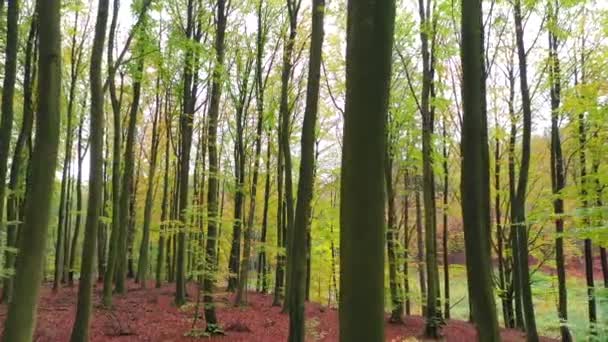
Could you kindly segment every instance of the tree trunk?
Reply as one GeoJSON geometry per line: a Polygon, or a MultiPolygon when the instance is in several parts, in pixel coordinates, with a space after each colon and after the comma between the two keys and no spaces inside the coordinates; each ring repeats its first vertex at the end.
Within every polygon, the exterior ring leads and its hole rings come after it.
{"type": "Polygon", "coordinates": [[[515,0],[514,11],[517,51],[519,62],[520,86],[522,100],[523,122],[522,152],[519,176],[516,192],[514,210],[514,224],[517,243],[517,251],[519,264],[520,276],[521,297],[528,342],[535,342],[539,340],[536,324],[531,289],[528,259],[529,258],[528,243],[528,232],[526,220],[526,210],[525,205],[530,161],[531,139],[531,126],[532,126],[530,93],[528,85],[527,72],[526,50],[524,46],[524,41],[521,8],[521,0],[515,0]]]}
{"type": "Polygon", "coordinates": [[[270,185],[271,169],[270,171],[271,143],[270,134],[268,134],[267,152],[266,159],[264,194],[264,199],[262,223],[262,228],[260,242],[261,245],[258,257],[258,273],[257,288],[260,293],[268,293],[267,264],[266,245],[268,225],[268,214],[270,194],[270,185]]]}
{"type": "Polygon", "coordinates": [[[153,119],[152,132],[152,139],[150,151],[150,158],[149,171],[147,177],[147,187],[144,211],[143,234],[140,248],[138,264],[138,280],[142,288],[146,288],[146,283],[148,274],[149,262],[148,258],[149,250],[150,230],[152,210],[154,198],[154,189],[156,170],[158,151],[160,141],[158,125],[159,123],[161,110],[160,89],[160,76],[156,83],[156,106],[153,119]]]}
{"type": "MultiPolygon", "coordinates": [[[[129,117],[124,155],[124,167],[121,186],[119,209],[119,229],[118,245],[116,265],[116,292],[120,294],[126,293],[127,262],[128,233],[130,213],[130,202],[133,191],[133,177],[135,160],[134,151],[135,140],[137,128],[137,120],[139,109],[139,104],[144,67],[144,59],[141,54],[138,58],[136,70],[132,76],[134,80],[133,87],[133,98],[130,110],[129,117]]],[[[138,53],[143,53],[143,45],[138,48],[138,53]]]]}
{"type": "Polygon", "coordinates": [[[8,168],[8,163],[10,146],[14,117],[14,98],[16,78],[19,29],[19,16],[20,12],[19,5],[19,0],[13,0],[8,2],[7,11],[7,17],[6,40],[4,66],[4,77],[2,89],[2,103],[0,109],[1,113],[0,130],[0,223],[4,222],[4,220],[5,184],[8,168]]]}
{"type": "Polygon", "coordinates": [[[494,298],[492,272],[490,212],[489,154],[487,136],[487,120],[485,116],[485,92],[479,89],[485,89],[483,44],[482,5],[480,0],[464,0],[462,6],[462,26],[463,103],[462,150],[462,197],[462,209],[465,240],[468,287],[470,305],[480,341],[500,341],[500,336],[494,298]]]}
{"type": "Polygon", "coordinates": [[[427,295],[426,280],[426,274],[424,264],[424,239],[422,221],[422,212],[420,191],[416,190],[415,198],[416,216],[416,224],[417,246],[417,258],[419,277],[420,296],[421,300],[420,304],[421,306],[421,315],[426,316],[426,311],[427,307],[424,299],[425,299],[427,295]]]}
{"type": "Polygon", "coordinates": [[[293,238],[291,242],[292,259],[291,278],[291,295],[289,307],[289,331],[288,342],[304,342],[306,336],[305,323],[305,308],[307,261],[307,245],[312,206],[315,160],[315,133],[318,110],[320,73],[324,32],[325,0],[314,0],[312,6],[312,27],[305,110],[302,129],[301,144],[301,157],[299,177],[297,205],[293,230],[293,238]]]}
{"type": "MultiPolygon", "coordinates": [[[[406,169],[404,175],[403,181],[404,185],[403,212],[404,230],[403,239],[404,252],[403,256],[404,288],[405,310],[405,315],[408,316],[411,314],[410,287],[409,282],[409,249],[411,237],[410,238],[409,217],[409,201],[410,197],[409,180],[409,170],[406,169]]],[[[333,255],[333,249],[332,252],[333,255]]]]}
{"type": "Polygon", "coordinates": [[[120,0],[114,0],[112,18],[108,35],[107,59],[108,65],[108,70],[109,90],[113,115],[113,141],[112,184],[112,227],[110,235],[108,257],[108,261],[104,278],[103,301],[104,306],[109,307],[112,305],[112,296],[113,286],[117,265],[120,233],[120,199],[121,179],[120,175],[121,163],[121,149],[122,141],[121,117],[120,108],[121,104],[117,96],[115,80],[116,71],[113,66],[114,60],[113,55],[118,14],[120,0]]]}
{"type": "Polygon", "coordinates": [[[85,228],[85,234],[82,251],[82,269],[80,278],[76,319],[71,337],[71,342],[85,342],[89,340],[89,326],[92,304],[92,287],[94,280],[94,265],[97,233],[102,202],[103,182],[103,150],[104,118],[103,106],[104,100],[101,76],[101,68],[109,4],[109,0],[99,0],[98,13],[92,52],[90,71],[91,113],[90,125],[91,163],[89,182],[87,216],[85,228]]]}
{"type": "Polygon", "coordinates": [[[394,145],[393,139],[389,134],[387,150],[385,161],[385,177],[388,211],[388,217],[386,231],[386,239],[389,273],[389,282],[391,301],[391,315],[389,320],[392,324],[402,322],[403,302],[399,291],[400,285],[397,278],[397,267],[396,244],[398,233],[396,225],[397,217],[396,219],[395,189],[393,183],[393,153],[391,150],[394,145]]]}
{"type": "Polygon", "coordinates": [[[388,106],[395,10],[394,0],[381,3],[374,1],[352,1],[348,3],[346,68],[346,99],[341,176],[340,241],[340,341],[384,341],[384,250],[385,246],[384,221],[384,161],[386,150],[386,123],[388,106]]]}
{"type": "Polygon", "coordinates": [[[77,51],[76,36],[78,26],[78,13],[76,13],[72,36],[71,37],[71,56],[70,81],[68,99],[66,136],[60,196],[57,229],[57,234],[55,246],[55,264],[53,286],[53,291],[57,291],[64,272],[65,259],[70,258],[65,251],[67,243],[66,233],[69,227],[70,207],[69,194],[71,189],[70,184],[70,172],[72,157],[72,148],[73,130],[72,126],[73,116],[73,106],[75,98],[76,84],[78,77],[78,72],[80,61],[80,57],[77,51]]]}
{"type": "MultiPolygon", "coordinates": [[[[555,223],[556,232],[555,249],[556,266],[558,279],[558,317],[560,321],[560,330],[562,342],[567,342],[572,341],[572,337],[566,324],[568,320],[566,279],[564,253],[564,245],[562,236],[564,229],[564,222],[561,216],[564,212],[564,204],[561,196],[561,192],[565,185],[564,165],[559,128],[559,110],[561,98],[561,70],[558,54],[559,42],[556,33],[549,30],[549,72],[551,107],[551,175],[552,191],[555,197],[553,201],[553,208],[556,216],[555,223]]],[[[552,24],[557,24],[558,0],[555,0],[555,9],[549,0],[548,12],[549,10],[548,19],[552,24]]]]}
{"type": "Polygon", "coordinates": [[[448,214],[449,176],[448,160],[449,158],[445,114],[442,121],[442,126],[443,160],[442,164],[443,170],[443,175],[444,179],[443,190],[442,216],[443,222],[443,234],[442,238],[444,282],[444,305],[445,319],[450,319],[450,293],[449,260],[449,252],[448,237],[449,233],[448,220],[448,214]]]}
{"type": "Polygon", "coordinates": [[[284,238],[286,250],[286,267],[285,298],[283,304],[282,312],[287,313],[289,309],[290,299],[290,290],[292,286],[291,279],[291,271],[293,259],[291,256],[292,252],[293,238],[294,208],[292,177],[292,165],[290,144],[291,112],[289,106],[289,85],[291,77],[293,65],[292,61],[297,31],[297,23],[299,10],[301,1],[293,0],[286,0],[286,6],[288,10],[289,28],[289,36],[285,42],[281,78],[281,90],[280,97],[279,114],[281,118],[281,133],[279,136],[279,146],[280,152],[283,156],[284,166],[284,201],[286,213],[286,221],[283,222],[286,232],[284,238]]]}
{"type": "Polygon", "coordinates": [[[17,257],[17,271],[14,282],[14,299],[9,303],[3,336],[3,341],[32,341],[34,331],[38,296],[43,275],[45,248],[46,244],[50,210],[57,160],[59,140],[61,88],[61,39],[60,25],[61,21],[61,0],[38,0],[37,5],[40,13],[39,24],[40,31],[38,93],[36,125],[36,140],[31,161],[30,176],[28,180],[28,193],[25,205],[25,219],[19,241],[19,253],[17,257]]]}
{"type": "Polygon", "coordinates": [[[219,107],[222,90],[222,71],[224,63],[225,47],[225,34],[227,21],[226,0],[217,0],[216,31],[214,46],[216,54],[216,59],[213,71],[213,77],[210,101],[208,112],[209,125],[208,131],[209,172],[207,206],[208,228],[205,258],[207,272],[205,272],[203,285],[204,289],[205,317],[207,324],[206,330],[210,333],[215,333],[219,328],[213,301],[213,293],[215,285],[215,277],[217,261],[217,251],[216,242],[218,234],[217,230],[218,226],[218,172],[217,135],[219,107]]]}
{"type": "MultiPolygon", "coordinates": [[[[83,152],[82,143],[82,131],[84,120],[82,117],[79,126],[77,153],[78,157],[78,166],[76,186],[76,222],[72,239],[69,257],[68,278],[69,287],[74,285],[74,271],[76,259],[76,254],[78,239],[80,232],[81,221],[82,201],[82,163],[86,153],[86,148],[83,152]]],[[[101,161],[102,179],[99,183],[103,184],[103,138],[102,136],[101,161]]],[[[102,210],[102,198],[100,194],[99,203],[99,210],[102,210]]],[[[103,134],[103,125],[101,130],[103,134]]],[[[99,191],[103,192],[103,189],[99,191]]]]}
{"type": "MultiPolygon", "coordinates": [[[[29,31],[26,45],[23,88],[23,115],[21,129],[14,149],[8,188],[12,195],[8,197],[7,206],[7,247],[15,248],[17,245],[18,220],[21,213],[19,211],[24,195],[18,190],[26,177],[23,177],[27,170],[25,166],[25,152],[26,144],[31,138],[34,120],[34,113],[32,96],[36,70],[35,62],[36,62],[38,22],[38,8],[36,7],[29,31]]],[[[5,303],[11,301],[13,290],[13,277],[5,277],[3,284],[2,299],[1,297],[0,302],[5,303]]],[[[15,253],[8,251],[5,254],[5,270],[14,269],[15,265],[15,253]]]]}
{"type": "MultiPolygon", "coordinates": [[[[164,114],[166,119],[165,124],[165,151],[163,185],[163,190],[161,207],[160,228],[156,266],[156,288],[160,288],[162,284],[162,279],[163,263],[165,263],[165,255],[169,251],[165,252],[165,246],[169,236],[167,220],[169,195],[169,181],[170,137],[170,125],[169,112],[167,109],[164,114]]],[[[166,106],[169,99],[167,97],[165,104],[166,106]]],[[[168,268],[164,271],[168,274],[168,268]]]]}

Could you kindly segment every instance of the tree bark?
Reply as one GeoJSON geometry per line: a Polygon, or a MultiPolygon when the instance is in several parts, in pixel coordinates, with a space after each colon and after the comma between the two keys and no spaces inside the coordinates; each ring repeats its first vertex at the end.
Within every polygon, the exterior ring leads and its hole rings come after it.
{"type": "Polygon", "coordinates": [[[61,15],[61,0],[38,0],[37,5],[40,13],[44,13],[39,19],[40,36],[38,71],[39,69],[38,86],[36,140],[31,161],[30,176],[28,180],[28,193],[25,205],[25,219],[19,242],[19,253],[17,257],[17,271],[14,282],[14,299],[9,303],[3,336],[3,341],[32,341],[35,325],[37,304],[43,273],[44,252],[46,244],[50,210],[58,152],[60,120],[61,80],[61,35],[60,31],[61,15]]]}
{"type": "Polygon", "coordinates": [[[312,207],[315,160],[315,133],[318,110],[320,74],[324,33],[324,22],[325,0],[313,0],[312,9],[312,27],[305,110],[304,115],[301,140],[301,158],[299,176],[297,204],[293,229],[293,238],[291,242],[292,259],[291,278],[292,283],[289,310],[289,331],[288,342],[304,342],[306,336],[305,323],[305,307],[307,263],[307,243],[312,207]]]}
{"type": "Polygon", "coordinates": [[[89,326],[92,304],[92,287],[94,280],[94,264],[96,249],[96,240],[102,203],[103,181],[103,151],[104,117],[103,105],[104,101],[101,71],[109,3],[109,0],[99,0],[98,13],[92,52],[90,71],[91,108],[90,131],[89,139],[91,148],[90,161],[91,165],[89,179],[87,215],[85,229],[85,234],[82,251],[82,269],[79,284],[78,301],[76,319],[71,337],[71,342],[85,342],[89,340],[89,326]]]}
{"type": "Polygon", "coordinates": [[[384,341],[384,250],[385,246],[384,221],[385,196],[384,191],[384,161],[386,150],[386,124],[388,107],[395,11],[395,1],[382,2],[349,0],[348,5],[346,67],[346,98],[341,177],[340,240],[340,341],[384,341]]]}
{"type": "Polygon", "coordinates": [[[539,340],[536,324],[531,289],[528,259],[529,259],[528,232],[526,220],[526,209],[525,207],[529,168],[530,164],[531,136],[531,128],[532,124],[531,111],[531,102],[527,76],[527,60],[524,42],[521,8],[521,0],[515,0],[514,7],[514,15],[517,51],[519,62],[520,86],[522,99],[523,121],[522,152],[519,175],[516,192],[514,207],[514,222],[515,234],[517,242],[517,252],[519,261],[521,297],[528,342],[535,342],[539,340]]]}
{"type": "MultiPolygon", "coordinates": [[[[26,174],[27,169],[24,164],[25,160],[25,149],[28,142],[31,138],[34,120],[33,95],[33,87],[36,74],[36,65],[38,25],[38,8],[36,7],[29,31],[26,45],[23,88],[23,115],[21,128],[14,149],[8,188],[12,195],[7,198],[7,247],[15,248],[17,244],[18,224],[20,208],[24,195],[19,189],[24,179],[22,175],[26,174]]],[[[11,301],[13,290],[13,276],[4,278],[2,296],[0,302],[4,303],[11,301]]],[[[15,265],[15,253],[8,250],[5,254],[5,270],[14,269],[15,265]]]]}
{"type": "Polygon", "coordinates": [[[485,68],[483,45],[482,5],[480,0],[464,0],[462,4],[462,42],[461,51],[463,70],[463,120],[461,144],[462,165],[461,198],[465,199],[462,204],[469,297],[473,317],[480,341],[500,341],[500,337],[493,290],[491,246],[489,165],[489,154],[487,136],[487,120],[485,116],[485,92],[479,90],[485,88],[484,68],[485,68]]]}
{"type": "MultiPolygon", "coordinates": [[[[553,208],[556,216],[555,223],[556,232],[555,249],[556,266],[558,279],[558,317],[560,320],[560,330],[562,342],[567,342],[572,341],[572,337],[567,324],[568,319],[566,278],[564,254],[564,244],[563,240],[564,222],[562,216],[564,212],[564,204],[560,194],[565,185],[564,161],[563,158],[559,127],[559,110],[561,99],[561,74],[560,61],[558,55],[559,41],[557,35],[549,28],[549,59],[548,63],[550,87],[551,109],[551,175],[552,191],[555,198],[553,201],[553,208]]],[[[548,0],[548,19],[554,26],[557,22],[559,0],[555,0],[553,4],[548,0]]]]}
{"type": "Polygon", "coordinates": [[[209,125],[208,130],[208,136],[209,172],[207,206],[208,227],[205,259],[207,271],[205,274],[203,283],[204,291],[205,317],[207,324],[206,330],[210,333],[215,333],[219,328],[213,301],[213,293],[215,285],[215,276],[217,265],[217,241],[218,234],[217,230],[218,226],[218,174],[217,135],[219,108],[222,90],[222,71],[224,63],[225,47],[225,35],[227,20],[226,0],[217,0],[216,25],[216,33],[214,45],[216,55],[208,114],[209,125]]]}

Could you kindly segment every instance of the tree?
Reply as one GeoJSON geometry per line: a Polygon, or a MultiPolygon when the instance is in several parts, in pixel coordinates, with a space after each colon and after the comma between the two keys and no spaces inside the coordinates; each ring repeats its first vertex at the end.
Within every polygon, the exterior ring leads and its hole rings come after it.
{"type": "Polygon", "coordinates": [[[393,129],[392,125],[394,121],[389,115],[387,141],[386,155],[385,160],[385,177],[387,200],[387,214],[386,235],[389,275],[389,283],[392,309],[391,312],[390,322],[395,323],[402,322],[403,302],[400,294],[398,290],[400,286],[397,279],[397,254],[396,250],[398,231],[397,227],[396,208],[395,198],[396,194],[393,177],[394,151],[395,146],[393,129]]]}
{"type": "MultiPolygon", "coordinates": [[[[193,69],[194,67],[194,57],[192,49],[188,48],[184,67],[183,86],[183,107],[184,111],[180,117],[180,127],[181,139],[180,154],[178,199],[179,207],[179,213],[181,224],[177,238],[177,253],[176,284],[175,301],[176,305],[180,306],[186,303],[185,266],[186,240],[186,230],[188,226],[188,216],[186,211],[188,204],[188,195],[189,173],[190,158],[193,130],[193,121],[196,97],[192,93],[192,89],[194,81],[193,69]]],[[[187,15],[186,39],[190,40],[194,38],[195,23],[194,0],[189,0],[187,3],[188,8],[187,15]]]]}
{"type": "Polygon", "coordinates": [[[548,63],[550,86],[551,108],[551,174],[552,192],[556,196],[553,202],[553,210],[556,215],[555,224],[556,231],[555,248],[555,253],[558,282],[558,316],[560,320],[560,330],[562,342],[572,341],[572,337],[566,323],[568,319],[567,302],[566,276],[565,269],[563,232],[564,230],[564,221],[561,216],[564,212],[564,204],[560,194],[565,186],[564,164],[561,143],[559,123],[559,112],[561,97],[561,76],[560,61],[558,56],[559,40],[556,30],[558,22],[559,1],[555,0],[554,2],[548,0],[548,19],[550,24],[548,36],[549,36],[549,59],[548,63]]]}
{"type": "Polygon", "coordinates": [[[142,288],[146,288],[147,276],[148,276],[149,258],[150,232],[152,209],[154,197],[154,185],[160,140],[159,123],[162,108],[160,89],[160,75],[156,82],[156,102],[153,116],[152,131],[152,138],[150,150],[150,159],[145,202],[144,213],[143,234],[140,249],[138,265],[138,280],[142,288]]]}
{"type": "Polygon", "coordinates": [[[314,0],[312,6],[312,29],[306,98],[306,105],[302,130],[301,145],[301,158],[299,178],[297,204],[293,229],[293,236],[291,249],[293,262],[290,272],[292,284],[289,311],[290,322],[289,329],[289,341],[298,342],[303,342],[306,336],[305,325],[305,313],[306,279],[307,265],[306,260],[308,232],[310,222],[314,182],[315,154],[315,133],[318,109],[320,74],[324,33],[324,22],[325,0],[314,0]]]}
{"type": "MultiPolygon", "coordinates": [[[[27,168],[24,165],[26,161],[25,155],[26,145],[31,138],[34,121],[34,111],[33,96],[34,80],[36,77],[36,66],[38,23],[38,9],[35,8],[31,22],[26,45],[23,87],[23,115],[21,127],[14,149],[9,180],[8,188],[12,195],[7,197],[7,222],[14,222],[19,220],[19,210],[23,196],[19,190],[21,184],[25,177],[22,176],[27,168]]],[[[6,232],[7,247],[11,247],[15,248],[17,244],[18,225],[14,224],[7,224],[7,234],[6,232]]],[[[2,302],[7,302],[11,300],[13,291],[13,277],[6,277],[3,283],[2,302]]],[[[5,254],[5,269],[10,269],[14,268],[15,258],[15,254],[8,250],[5,254]]]]}
{"type": "Polygon", "coordinates": [[[349,0],[348,5],[346,68],[346,97],[341,178],[340,237],[340,341],[384,341],[384,249],[385,245],[384,224],[384,168],[387,110],[388,106],[395,10],[394,1],[379,3],[375,1],[349,0]]]}
{"type": "Polygon", "coordinates": [[[8,168],[8,162],[14,114],[14,99],[16,76],[19,28],[18,26],[19,16],[19,0],[13,0],[8,2],[7,11],[6,44],[5,48],[4,75],[2,90],[2,103],[0,109],[1,113],[0,128],[0,225],[4,225],[4,209],[5,193],[6,189],[5,184],[8,168]]]}
{"type": "Polygon", "coordinates": [[[419,108],[422,120],[422,170],[424,214],[424,222],[427,283],[425,336],[436,339],[439,335],[439,324],[441,320],[439,297],[439,276],[437,258],[436,223],[435,184],[433,168],[434,152],[432,137],[434,126],[435,106],[432,100],[435,96],[434,76],[435,72],[435,52],[437,17],[434,6],[431,12],[432,1],[427,1],[426,6],[423,0],[419,0],[420,32],[421,46],[423,65],[421,98],[419,108]]]}
{"type": "Polygon", "coordinates": [[[513,252],[519,254],[517,258],[520,278],[521,298],[516,298],[516,300],[522,300],[522,305],[527,335],[527,341],[531,342],[538,341],[538,335],[532,298],[528,260],[529,260],[527,227],[525,202],[530,162],[531,138],[531,132],[532,120],[530,92],[528,84],[527,71],[526,50],[524,44],[524,36],[522,20],[521,4],[521,0],[515,0],[514,5],[514,16],[516,39],[517,53],[519,62],[520,88],[522,100],[523,122],[522,153],[518,180],[515,195],[515,200],[512,208],[514,221],[512,222],[518,247],[513,252]]]}
{"type": "Polygon", "coordinates": [[[19,254],[17,258],[17,271],[14,282],[14,296],[8,307],[3,337],[3,341],[32,341],[36,318],[36,312],[43,267],[44,253],[47,237],[52,192],[58,153],[60,117],[61,81],[61,61],[60,57],[61,47],[60,18],[61,0],[38,0],[37,5],[40,13],[46,13],[39,18],[39,29],[38,95],[36,121],[36,141],[32,157],[32,166],[28,184],[28,194],[25,205],[25,220],[23,226],[22,237],[19,241],[19,254]]]}
{"type": "Polygon", "coordinates": [[[225,36],[229,7],[224,0],[217,0],[216,25],[216,31],[214,45],[216,56],[213,70],[210,103],[208,109],[208,140],[209,172],[207,206],[208,227],[205,254],[205,261],[206,267],[203,280],[205,312],[205,319],[207,323],[206,331],[213,334],[222,331],[219,327],[212,295],[215,285],[215,275],[217,255],[218,219],[218,194],[219,186],[218,171],[217,135],[219,108],[223,84],[222,80],[225,51],[225,36]]]}
{"type": "Polygon", "coordinates": [[[127,291],[126,285],[127,269],[127,250],[131,195],[133,191],[133,179],[135,160],[134,149],[140,98],[141,94],[141,86],[143,77],[145,46],[143,42],[139,41],[136,51],[139,55],[136,58],[136,66],[132,76],[134,80],[133,87],[133,97],[128,118],[129,120],[126,135],[126,141],[124,153],[124,168],[121,183],[119,214],[120,229],[118,239],[118,247],[116,261],[116,292],[123,294],[127,291]]]}
{"type": "Polygon", "coordinates": [[[463,109],[461,152],[462,156],[462,198],[467,198],[462,203],[462,209],[465,238],[468,287],[473,319],[476,324],[479,341],[500,341],[498,325],[493,289],[491,248],[489,158],[486,111],[484,108],[486,103],[484,98],[485,94],[484,59],[482,33],[482,5],[480,0],[463,0],[462,5],[462,52],[463,82],[462,87],[463,109]]]}
{"type": "Polygon", "coordinates": [[[289,292],[292,286],[290,269],[293,261],[291,249],[293,242],[294,202],[292,178],[292,164],[290,142],[291,113],[289,103],[289,86],[292,74],[295,43],[297,34],[298,16],[302,0],[286,0],[286,5],[288,13],[289,30],[289,34],[287,38],[284,42],[284,47],[281,74],[281,83],[279,113],[280,117],[279,150],[283,157],[284,185],[285,194],[284,199],[286,221],[283,222],[285,235],[283,238],[285,243],[287,264],[285,294],[282,312],[288,312],[290,294],[289,292]]]}
{"type": "Polygon", "coordinates": [[[88,193],[88,202],[84,241],[82,251],[82,266],[79,284],[77,312],[71,338],[72,342],[80,341],[84,342],[89,340],[89,325],[92,303],[92,285],[94,281],[94,266],[97,234],[102,206],[103,178],[103,146],[104,126],[103,94],[101,72],[105,37],[109,7],[109,0],[99,0],[98,11],[91,60],[89,81],[91,96],[90,139],[91,148],[90,155],[90,169],[88,193]]]}

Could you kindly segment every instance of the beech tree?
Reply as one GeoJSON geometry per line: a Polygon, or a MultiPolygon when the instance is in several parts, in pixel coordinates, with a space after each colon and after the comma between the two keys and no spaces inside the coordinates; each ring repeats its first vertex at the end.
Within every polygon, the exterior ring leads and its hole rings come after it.
{"type": "Polygon", "coordinates": [[[346,94],[341,183],[340,226],[340,270],[340,341],[384,341],[384,248],[385,244],[384,225],[384,163],[386,144],[386,122],[389,92],[395,11],[395,3],[390,1],[379,4],[373,1],[352,1],[348,2],[346,89],[346,94]]]}
{"type": "Polygon", "coordinates": [[[38,99],[36,113],[36,140],[32,156],[32,165],[28,183],[28,194],[25,205],[25,219],[18,245],[20,252],[17,258],[13,300],[9,303],[3,336],[3,341],[29,341],[33,338],[40,285],[43,273],[44,248],[46,244],[53,184],[58,152],[60,119],[61,79],[61,61],[59,57],[61,51],[60,14],[60,0],[39,0],[37,4],[38,12],[46,14],[39,17],[39,24],[38,99]]]}

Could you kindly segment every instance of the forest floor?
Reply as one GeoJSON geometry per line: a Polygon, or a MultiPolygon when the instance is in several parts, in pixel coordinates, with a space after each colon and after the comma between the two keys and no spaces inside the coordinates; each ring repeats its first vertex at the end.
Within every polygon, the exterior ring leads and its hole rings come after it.
{"type": "MultiPolygon", "coordinates": [[[[254,293],[248,293],[249,306],[244,307],[234,307],[233,296],[228,294],[220,294],[216,296],[218,318],[225,331],[225,336],[210,338],[199,338],[185,337],[192,329],[195,305],[191,303],[179,309],[173,305],[173,286],[167,285],[158,289],[154,288],[152,282],[148,289],[142,290],[136,283],[130,283],[128,295],[114,297],[114,310],[108,310],[100,307],[100,283],[95,288],[95,306],[91,328],[91,342],[114,341],[135,341],[168,342],[205,340],[214,341],[272,342],[286,340],[288,331],[288,315],[280,313],[281,308],[271,306],[273,296],[254,293]]],[[[66,287],[53,294],[49,286],[44,286],[41,292],[41,298],[38,310],[38,322],[34,342],[59,342],[68,341],[74,318],[77,299],[77,287],[66,287]]],[[[306,308],[307,324],[307,341],[338,341],[338,311],[333,308],[329,309],[315,303],[309,303],[306,308]]],[[[405,342],[422,341],[421,336],[424,326],[424,319],[419,316],[410,316],[405,319],[403,324],[387,324],[386,333],[388,342],[405,342]]],[[[456,320],[449,320],[443,331],[445,341],[466,342],[477,340],[474,327],[467,322],[456,320]]],[[[502,330],[503,342],[525,341],[522,333],[514,330],[502,330]]],[[[6,317],[6,305],[0,305],[0,325],[6,317]]],[[[194,300],[196,293],[195,286],[189,286],[190,299],[194,300]]],[[[204,328],[204,320],[198,319],[197,328],[204,328]]],[[[547,338],[542,341],[554,341],[547,338]]]]}

